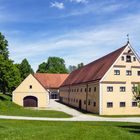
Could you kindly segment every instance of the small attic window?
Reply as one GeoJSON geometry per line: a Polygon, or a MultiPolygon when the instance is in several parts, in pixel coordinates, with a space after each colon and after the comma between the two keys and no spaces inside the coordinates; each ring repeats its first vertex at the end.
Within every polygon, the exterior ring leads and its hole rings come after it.
{"type": "Polygon", "coordinates": [[[132,56],[128,55],[126,57],[126,62],[131,62],[131,57],[132,56]]]}
{"type": "Polygon", "coordinates": [[[124,61],[124,56],[123,57],[122,55],[121,60],[124,61]]]}
{"type": "Polygon", "coordinates": [[[136,57],[133,57],[133,61],[136,61],[136,57]]]}
{"type": "Polygon", "coordinates": [[[128,53],[132,52],[130,51],[132,50],[128,50],[128,53]]]}
{"type": "Polygon", "coordinates": [[[29,89],[32,89],[32,85],[31,86],[30,84],[29,89]]]}

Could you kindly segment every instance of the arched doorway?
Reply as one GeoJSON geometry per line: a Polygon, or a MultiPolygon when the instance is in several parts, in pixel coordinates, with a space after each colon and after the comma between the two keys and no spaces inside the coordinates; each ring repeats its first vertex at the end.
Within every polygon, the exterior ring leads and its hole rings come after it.
{"type": "Polygon", "coordinates": [[[26,96],[25,98],[24,96],[23,102],[23,106],[26,107],[38,107],[38,99],[36,97],[32,96],[26,96]]]}
{"type": "Polygon", "coordinates": [[[79,109],[81,109],[82,103],[80,99],[79,102],[79,109]]]}

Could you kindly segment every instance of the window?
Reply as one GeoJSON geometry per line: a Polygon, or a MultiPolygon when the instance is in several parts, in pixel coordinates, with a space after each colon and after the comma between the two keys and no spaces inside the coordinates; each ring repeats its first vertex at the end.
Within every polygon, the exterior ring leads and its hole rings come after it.
{"type": "Polygon", "coordinates": [[[126,74],[127,76],[131,76],[132,75],[132,71],[130,70],[126,70],[126,74]]]}
{"type": "Polygon", "coordinates": [[[137,86],[133,86],[132,88],[132,92],[138,91],[137,90],[137,86]]]}
{"type": "Polygon", "coordinates": [[[95,107],[96,106],[96,102],[93,102],[93,106],[95,107]]]}
{"type": "Polygon", "coordinates": [[[86,87],[85,89],[85,93],[87,91],[86,87]]]}
{"type": "Polygon", "coordinates": [[[137,107],[137,102],[132,102],[132,107],[137,107]]]}
{"type": "Polygon", "coordinates": [[[89,92],[91,92],[91,88],[89,88],[89,92]]]}
{"type": "Polygon", "coordinates": [[[32,85],[30,85],[29,88],[32,89],[32,85]]]}
{"type": "Polygon", "coordinates": [[[113,106],[113,102],[107,102],[107,108],[112,108],[113,106]]]}
{"type": "Polygon", "coordinates": [[[114,75],[120,75],[120,70],[114,70],[114,75]]]}
{"type": "Polygon", "coordinates": [[[82,93],[82,89],[81,87],[81,91],[82,93]]]}
{"type": "Polygon", "coordinates": [[[88,100],[88,105],[90,105],[90,100],[88,100]]]}
{"type": "Polygon", "coordinates": [[[132,56],[128,55],[126,57],[126,62],[131,62],[131,57],[132,56]]]}
{"type": "Polygon", "coordinates": [[[126,88],[124,87],[120,87],[120,92],[125,92],[126,90],[126,88]]]}
{"type": "Polygon", "coordinates": [[[79,89],[77,89],[77,92],[79,92],[79,89]]]}
{"type": "Polygon", "coordinates": [[[125,107],[125,105],[126,107],[125,102],[120,102],[120,107],[125,107]]]}
{"type": "Polygon", "coordinates": [[[124,61],[124,56],[123,57],[122,55],[121,60],[124,61]]]}
{"type": "Polygon", "coordinates": [[[96,87],[94,87],[94,92],[96,92],[96,87]]]}
{"type": "Polygon", "coordinates": [[[140,71],[136,72],[138,73],[138,76],[140,76],[140,71]]]}
{"type": "Polygon", "coordinates": [[[86,100],[84,100],[84,104],[86,104],[86,100]]]}
{"type": "Polygon", "coordinates": [[[107,92],[113,92],[113,87],[107,87],[107,92]]]}
{"type": "Polygon", "coordinates": [[[136,57],[133,57],[133,61],[136,61],[136,57]]]}

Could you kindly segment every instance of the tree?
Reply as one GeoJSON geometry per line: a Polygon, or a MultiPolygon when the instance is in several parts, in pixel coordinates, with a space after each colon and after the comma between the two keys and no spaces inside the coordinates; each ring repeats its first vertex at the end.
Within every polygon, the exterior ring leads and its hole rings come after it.
{"type": "Polygon", "coordinates": [[[77,66],[73,65],[70,65],[68,69],[69,73],[71,73],[71,72],[84,66],[84,63],[80,62],[82,63],[77,64],[77,66]]]}
{"type": "Polygon", "coordinates": [[[20,72],[22,80],[26,78],[29,74],[33,74],[34,72],[30,65],[31,64],[29,64],[27,59],[26,59],[22,60],[22,61],[20,65],[20,72]]]}
{"type": "Polygon", "coordinates": [[[38,69],[37,72],[41,73],[45,73],[46,71],[46,63],[44,62],[40,64],[38,69]]]}
{"type": "Polygon", "coordinates": [[[140,107],[140,84],[136,85],[138,86],[133,85],[133,92],[134,98],[139,104],[140,107]]]}
{"type": "Polygon", "coordinates": [[[73,65],[74,66],[70,65],[68,69],[69,73],[70,73],[75,70],[77,69],[77,67],[73,65]]]}
{"type": "Polygon", "coordinates": [[[46,73],[44,72],[49,73],[68,73],[67,69],[66,68],[64,59],[57,57],[49,57],[46,64],[44,61],[42,64],[40,64],[38,69],[37,72],[41,72],[46,73]]]}
{"type": "Polygon", "coordinates": [[[81,62],[81,63],[77,65],[77,67],[78,69],[84,66],[84,63],[81,62]]]}
{"type": "Polygon", "coordinates": [[[5,60],[5,57],[1,55],[0,56],[0,91],[4,93],[5,94],[7,92],[11,92],[18,86],[21,81],[20,73],[16,66],[12,63],[14,62],[8,59],[5,60]]]}
{"type": "Polygon", "coordinates": [[[8,59],[9,55],[9,52],[7,46],[8,48],[8,41],[6,40],[4,35],[2,35],[1,31],[0,34],[0,55],[1,55],[5,58],[3,59],[8,59]]]}

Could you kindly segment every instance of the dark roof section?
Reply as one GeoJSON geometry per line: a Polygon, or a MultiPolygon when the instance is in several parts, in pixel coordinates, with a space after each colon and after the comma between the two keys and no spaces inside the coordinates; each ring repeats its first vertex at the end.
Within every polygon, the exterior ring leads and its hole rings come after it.
{"type": "Polygon", "coordinates": [[[129,44],[127,43],[126,45],[111,53],[103,57],[101,57],[101,58],[90,63],[79,69],[72,72],[64,82],[61,87],[63,86],[72,85],[83,83],[94,81],[99,81],[105,74],[116,60],[126,47],[129,44]]]}
{"type": "Polygon", "coordinates": [[[56,74],[42,73],[35,73],[33,76],[36,78],[45,89],[50,88],[58,89],[68,76],[70,74],[56,74]]]}

